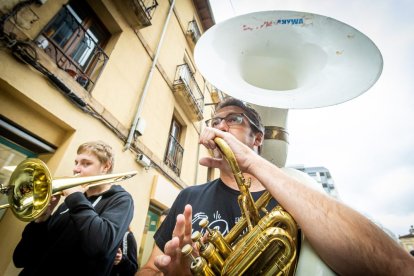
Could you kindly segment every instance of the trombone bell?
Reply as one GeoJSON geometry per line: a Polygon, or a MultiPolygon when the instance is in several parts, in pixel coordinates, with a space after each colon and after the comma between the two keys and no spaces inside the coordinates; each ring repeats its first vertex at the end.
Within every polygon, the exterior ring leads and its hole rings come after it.
{"type": "Polygon", "coordinates": [[[13,172],[10,178],[9,183],[10,190],[8,193],[8,198],[9,206],[16,217],[23,221],[29,221],[34,220],[37,218],[46,210],[52,195],[51,175],[45,163],[38,159],[29,158],[20,163],[13,172]]]}
{"type": "Polygon", "coordinates": [[[135,171],[124,173],[102,175],[86,177],[81,177],[65,178],[52,180],[50,172],[45,163],[39,159],[29,158],[20,163],[13,172],[10,178],[8,187],[4,189],[0,192],[8,194],[8,204],[0,206],[0,209],[9,207],[17,218],[23,221],[31,221],[40,217],[47,208],[52,196],[59,194],[66,189],[85,184],[90,187],[100,185],[107,184],[124,180],[134,176],[137,172],[135,171]]]}

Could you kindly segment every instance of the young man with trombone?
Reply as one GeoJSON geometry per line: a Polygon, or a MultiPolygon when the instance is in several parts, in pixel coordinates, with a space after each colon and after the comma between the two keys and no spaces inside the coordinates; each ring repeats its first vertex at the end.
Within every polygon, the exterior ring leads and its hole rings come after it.
{"type": "MultiPolygon", "coordinates": [[[[319,191],[300,182],[257,154],[262,142],[262,133],[256,129],[262,124],[255,122],[255,118],[249,116],[249,108],[240,101],[231,98],[219,104],[209,126],[204,129],[200,137],[200,143],[210,150],[218,151],[217,136],[226,142],[234,154],[234,158],[246,178],[251,178],[250,190],[257,191],[266,189],[293,218],[310,244],[325,264],[332,270],[331,274],[348,275],[411,275],[414,270],[414,259],[383,231],[366,218],[346,205],[319,191]]],[[[160,273],[167,275],[191,275],[189,260],[186,255],[192,254],[194,259],[197,254],[182,251],[185,245],[194,243],[193,227],[199,228],[193,215],[200,212],[200,206],[211,205],[224,205],[217,213],[224,212],[225,206],[231,206],[230,199],[223,203],[214,202],[214,196],[209,195],[210,203],[206,203],[201,200],[195,201],[190,198],[191,190],[198,190],[196,185],[183,190],[174,202],[169,214],[155,235],[156,245],[148,262],[143,266],[137,275],[154,275],[160,273]]],[[[221,182],[229,189],[240,190],[230,163],[217,155],[215,158],[207,157],[201,159],[199,164],[220,169],[221,182]]],[[[202,251],[208,244],[197,239],[194,251],[202,251]]],[[[198,263],[195,258],[191,265],[192,270],[198,263]]],[[[236,245],[240,247],[246,247],[245,243],[236,245]]],[[[253,242],[252,249],[260,242],[253,242]]],[[[240,217],[240,213],[234,213],[234,217],[240,217]]],[[[215,229],[208,229],[209,235],[215,229]]],[[[212,185],[208,183],[200,186],[212,185]]]]}
{"type": "MultiPolygon", "coordinates": [[[[62,191],[65,200],[53,213],[53,211],[59,201],[60,195],[53,197],[46,211],[26,226],[22,234],[22,238],[14,251],[13,260],[17,268],[24,268],[19,275],[109,275],[119,246],[125,233],[128,229],[133,216],[134,203],[130,194],[118,185],[112,185],[115,179],[109,175],[96,186],[82,185],[70,186],[62,191]]],[[[114,165],[114,159],[112,148],[104,142],[99,141],[84,143],[78,147],[73,174],[80,177],[89,177],[108,174],[112,172],[114,165]]]]}

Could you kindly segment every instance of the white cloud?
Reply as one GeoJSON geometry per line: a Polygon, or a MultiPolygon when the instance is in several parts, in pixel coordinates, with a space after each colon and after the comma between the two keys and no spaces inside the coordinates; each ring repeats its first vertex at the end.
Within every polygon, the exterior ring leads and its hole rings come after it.
{"type": "Polygon", "coordinates": [[[410,167],[398,167],[394,169],[378,175],[378,177],[374,178],[375,184],[369,186],[367,190],[373,200],[380,201],[383,203],[379,206],[371,206],[373,207],[372,211],[377,210],[384,213],[396,213],[414,212],[414,171],[414,165],[410,167]]]}

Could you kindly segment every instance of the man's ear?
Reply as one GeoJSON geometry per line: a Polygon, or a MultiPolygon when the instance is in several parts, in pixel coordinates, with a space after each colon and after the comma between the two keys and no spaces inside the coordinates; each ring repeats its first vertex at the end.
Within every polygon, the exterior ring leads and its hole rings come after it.
{"type": "Polygon", "coordinates": [[[255,134],[255,138],[253,146],[253,148],[255,151],[256,152],[260,155],[261,153],[261,149],[263,144],[264,138],[263,139],[264,135],[260,132],[259,132],[255,134]]]}
{"type": "Polygon", "coordinates": [[[255,146],[259,147],[262,146],[264,139],[264,134],[260,132],[257,132],[255,135],[254,147],[255,146]]]}
{"type": "Polygon", "coordinates": [[[108,162],[106,162],[103,168],[104,172],[107,173],[109,172],[112,166],[112,164],[109,160],[108,162]]]}

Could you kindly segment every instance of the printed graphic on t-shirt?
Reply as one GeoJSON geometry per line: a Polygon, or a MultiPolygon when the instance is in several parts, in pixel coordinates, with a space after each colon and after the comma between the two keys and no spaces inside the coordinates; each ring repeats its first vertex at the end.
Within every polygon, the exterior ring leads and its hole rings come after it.
{"type": "MultiPolygon", "coordinates": [[[[200,212],[196,213],[193,217],[192,222],[193,227],[192,232],[199,230],[203,236],[204,235],[206,231],[206,229],[200,229],[200,228],[199,224],[202,219],[206,219],[209,221],[208,228],[210,229],[219,231],[224,237],[231,229],[229,225],[229,222],[223,219],[218,210],[213,215],[212,219],[204,212],[200,212]]],[[[237,217],[236,216],[235,221],[236,223],[240,218],[241,217],[237,217]]],[[[232,225],[234,224],[233,222],[232,225]]]]}

